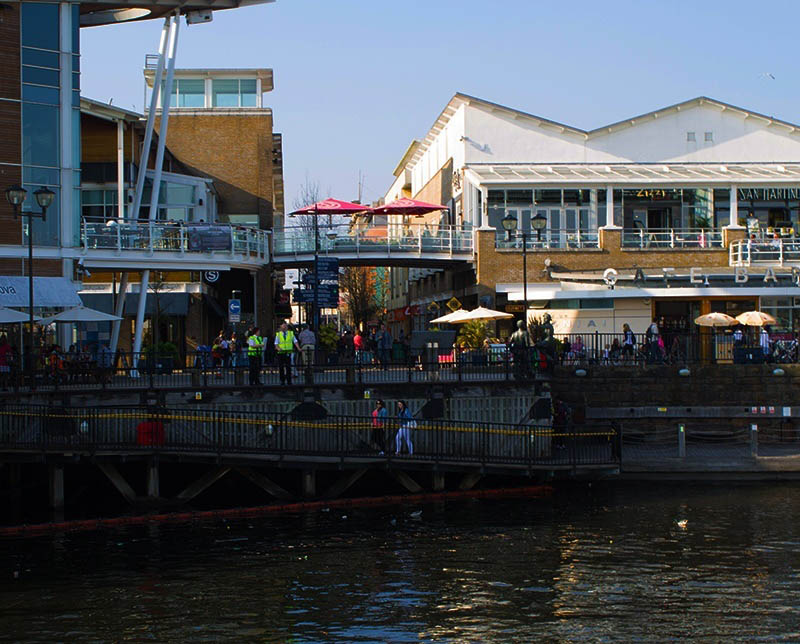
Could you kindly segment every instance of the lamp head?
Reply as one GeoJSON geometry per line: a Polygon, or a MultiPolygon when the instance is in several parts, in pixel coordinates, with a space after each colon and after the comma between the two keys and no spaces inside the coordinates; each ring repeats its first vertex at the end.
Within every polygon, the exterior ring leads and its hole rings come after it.
{"type": "Polygon", "coordinates": [[[533,229],[539,231],[544,229],[547,225],[547,218],[540,213],[539,213],[531,218],[531,225],[533,229]]]}
{"type": "Polygon", "coordinates": [[[8,187],[5,191],[5,195],[9,204],[16,208],[22,205],[27,195],[27,190],[17,184],[8,187]]]}
{"type": "Polygon", "coordinates": [[[50,207],[55,197],[55,193],[51,190],[45,187],[42,187],[37,190],[34,193],[35,198],[38,205],[43,211],[50,207]]]}
{"type": "Polygon", "coordinates": [[[510,232],[516,230],[517,226],[517,218],[509,212],[501,221],[501,223],[505,231],[510,232]]]}
{"type": "Polygon", "coordinates": [[[327,238],[328,239],[332,241],[336,239],[337,235],[337,232],[333,229],[329,229],[325,234],[327,238]]]}

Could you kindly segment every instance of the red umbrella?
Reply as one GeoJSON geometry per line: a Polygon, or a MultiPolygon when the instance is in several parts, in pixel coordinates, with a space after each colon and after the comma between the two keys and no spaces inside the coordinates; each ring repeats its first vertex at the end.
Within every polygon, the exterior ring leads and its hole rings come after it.
{"type": "Polygon", "coordinates": [[[411,199],[404,198],[396,200],[390,203],[372,209],[373,214],[417,215],[422,215],[441,210],[448,210],[448,206],[433,204],[411,199]]]}
{"type": "Polygon", "coordinates": [[[338,214],[345,215],[368,211],[369,207],[362,204],[353,203],[331,198],[324,200],[299,209],[289,214],[331,215],[338,214]]]}

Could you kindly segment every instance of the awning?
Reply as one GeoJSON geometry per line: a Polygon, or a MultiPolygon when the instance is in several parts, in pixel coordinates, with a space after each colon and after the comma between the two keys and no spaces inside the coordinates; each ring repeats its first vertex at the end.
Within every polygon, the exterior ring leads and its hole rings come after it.
{"type": "MultiPolygon", "coordinates": [[[[34,277],[34,291],[33,300],[34,308],[69,308],[81,305],[81,300],[78,294],[76,285],[70,279],[63,277],[34,277]]],[[[29,278],[17,276],[0,276],[0,306],[8,307],[25,308],[29,307],[29,278]]]]}

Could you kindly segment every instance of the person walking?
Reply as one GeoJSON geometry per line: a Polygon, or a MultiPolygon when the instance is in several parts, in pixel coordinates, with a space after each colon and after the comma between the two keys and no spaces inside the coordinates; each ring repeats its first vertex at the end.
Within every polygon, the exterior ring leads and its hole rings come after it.
{"type": "Polygon", "coordinates": [[[302,356],[303,368],[309,368],[314,366],[316,338],[314,332],[309,325],[305,325],[299,335],[298,338],[300,349],[302,356]]]}
{"type": "Polygon", "coordinates": [[[400,400],[397,404],[399,427],[396,437],[396,449],[395,454],[398,455],[401,453],[403,441],[407,446],[409,455],[413,455],[413,445],[411,437],[411,430],[416,427],[416,423],[405,401],[400,400]]]}
{"type": "Polygon", "coordinates": [[[372,430],[371,441],[379,451],[380,456],[384,454],[386,448],[385,441],[385,426],[388,416],[388,412],[382,399],[376,400],[376,406],[372,413],[372,430]]]}
{"type": "Polygon", "coordinates": [[[363,359],[364,347],[364,340],[360,332],[357,328],[353,337],[353,345],[355,361],[356,364],[361,364],[363,359]]]}
{"type": "Polygon", "coordinates": [[[250,334],[247,341],[248,347],[247,351],[249,370],[249,384],[252,386],[260,386],[261,357],[263,350],[263,340],[260,334],[260,329],[256,326],[250,334]]]}
{"type": "Polygon", "coordinates": [[[661,344],[661,336],[657,318],[654,317],[650,325],[647,330],[646,335],[649,344],[650,354],[650,363],[660,363],[661,361],[662,354],[660,346],[661,344]]]}
{"type": "Polygon", "coordinates": [[[280,330],[276,334],[274,343],[277,355],[280,383],[283,385],[292,385],[292,368],[291,359],[294,348],[301,350],[293,332],[288,328],[288,324],[285,320],[280,326],[280,330]]]}
{"type": "Polygon", "coordinates": [[[622,328],[623,332],[622,357],[623,361],[634,361],[636,339],[628,323],[624,323],[622,328]]]}
{"type": "Polygon", "coordinates": [[[377,347],[380,363],[384,369],[388,369],[393,343],[393,339],[386,327],[385,323],[381,323],[377,338],[377,347]]]}

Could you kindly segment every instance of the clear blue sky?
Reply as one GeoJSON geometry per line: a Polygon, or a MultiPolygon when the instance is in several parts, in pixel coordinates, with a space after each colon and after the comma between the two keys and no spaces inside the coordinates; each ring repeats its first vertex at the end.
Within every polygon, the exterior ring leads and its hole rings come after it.
{"type": "MultiPolygon", "coordinates": [[[[582,128],[592,128],[703,94],[792,122],[800,121],[798,79],[798,20],[800,5],[785,0],[763,4],[736,0],[580,1],[569,2],[446,0],[278,0],[274,4],[217,12],[212,23],[187,27],[181,22],[178,67],[268,67],[274,69],[275,90],[264,97],[274,111],[275,131],[283,133],[287,210],[307,176],[328,195],[349,200],[356,197],[359,170],[364,174],[364,199],[381,197],[392,181],[391,173],[411,139],[422,137],[454,93],[459,91],[582,128]]],[[[82,30],[82,94],[142,112],[144,55],[157,50],[161,21],[82,30]]]]}

